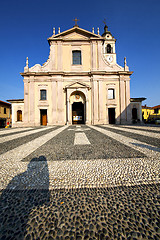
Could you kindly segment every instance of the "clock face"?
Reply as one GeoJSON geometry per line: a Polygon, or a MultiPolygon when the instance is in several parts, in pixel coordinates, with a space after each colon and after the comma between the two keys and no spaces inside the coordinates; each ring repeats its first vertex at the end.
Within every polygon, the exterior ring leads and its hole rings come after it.
{"type": "Polygon", "coordinates": [[[111,63],[113,61],[113,57],[111,56],[107,56],[107,61],[111,63]]]}

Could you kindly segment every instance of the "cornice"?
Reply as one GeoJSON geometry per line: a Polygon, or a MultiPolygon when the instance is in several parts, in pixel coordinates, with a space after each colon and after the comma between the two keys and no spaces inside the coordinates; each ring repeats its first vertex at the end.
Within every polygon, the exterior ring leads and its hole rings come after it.
{"type": "Polygon", "coordinates": [[[128,75],[128,76],[132,75],[133,71],[97,71],[81,72],[67,72],[59,71],[56,71],[52,72],[30,72],[20,73],[22,77],[29,76],[51,76],[49,77],[57,75],[60,76],[58,75],[65,76],[84,76],[101,75],[128,75]]]}
{"type": "Polygon", "coordinates": [[[91,37],[93,38],[87,38],[89,39],[85,38],[87,39],[83,38],[85,39],[78,38],[80,39],[76,38],[78,39],[74,39],[60,38],[56,38],[50,39],[47,41],[51,42],[54,41],[55,42],[59,42],[57,41],[62,42],[74,42],[72,41],[77,42],[85,42],[100,41],[105,41],[105,39],[101,37],[102,38],[95,38],[91,37]]]}

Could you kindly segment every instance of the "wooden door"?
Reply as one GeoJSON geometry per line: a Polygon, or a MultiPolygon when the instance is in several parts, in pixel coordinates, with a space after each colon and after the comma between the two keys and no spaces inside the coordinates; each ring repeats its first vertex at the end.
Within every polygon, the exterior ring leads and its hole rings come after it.
{"type": "Polygon", "coordinates": [[[46,126],[47,124],[47,110],[41,110],[41,125],[46,126]]]}
{"type": "Polygon", "coordinates": [[[22,112],[23,111],[19,110],[17,112],[17,121],[22,121],[22,112]]]}

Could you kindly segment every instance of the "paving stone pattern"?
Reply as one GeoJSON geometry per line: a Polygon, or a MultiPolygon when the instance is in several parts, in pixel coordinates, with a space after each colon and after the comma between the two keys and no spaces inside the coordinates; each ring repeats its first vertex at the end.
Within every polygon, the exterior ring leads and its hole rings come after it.
{"type": "MultiPolygon", "coordinates": [[[[23,128],[19,129],[21,128],[13,129],[6,129],[8,130],[8,134],[6,130],[1,130],[0,133],[0,137],[2,140],[4,136],[5,139],[6,136],[10,136],[15,135],[20,133],[18,132],[25,133],[23,132],[28,132],[34,129],[32,128],[28,128],[30,127],[26,128],[23,128]]],[[[39,127],[35,128],[38,129],[39,129],[39,127]]]]}
{"type": "MultiPolygon", "coordinates": [[[[52,139],[41,147],[41,149],[38,149],[25,159],[22,161],[30,161],[36,154],[43,155],[47,158],[47,161],[68,160],[89,159],[98,159],[125,158],[140,157],[144,157],[144,154],[140,152],[130,148],[119,142],[94,130],[83,130],[86,135],[91,145],[74,145],[74,143],[75,131],[68,131],[68,129],[64,131],[59,135],[52,139]]],[[[71,129],[75,130],[75,127],[71,127],[71,129]]],[[[82,127],[82,129],[86,129],[86,127],[82,127]]],[[[77,130],[76,133],[78,132],[77,130]]]]}
{"type": "Polygon", "coordinates": [[[121,135],[129,137],[132,139],[140,140],[140,141],[145,143],[150,144],[159,148],[160,148],[160,139],[159,139],[152,137],[152,133],[150,136],[150,137],[138,134],[138,131],[137,134],[132,132],[128,132],[122,131],[118,129],[115,129],[111,128],[104,126],[106,127],[100,126],[110,131],[121,134],[121,135]]]}
{"type": "Polygon", "coordinates": [[[126,125],[122,126],[124,125],[118,125],[119,127],[124,128],[133,129],[137,131],[140,131],[138,130],[146,132],[146,130],[149,134],[149,132],[153,133],[151,132],[156,133],[160,133],[160,128],[158,127],[146,127],[145,125],[143,126],[136,127],[132,126],[128,125],[130,126],[126,125]]]}
{"type": "MultiPolygon", "coordinates": [[[[29,131],[30,135],[22,137],[19,138],[17,134],[16,133],[17,137],[18,138],[2,143],[0,143],[0,154],[4,153],[19,146],[31,141],[40,136],[45,135],[45,134],[50,132],[53,131],[53,128],[47,128],[45,129],[43,130],[45,131],[42,131],[35,133],[32,134],[32,131],[29,131]]],[[[54,129],[56,129],[55,127],[54,129]]]]}
{"type": "MultiPolygon", "coordinates": [[[[53,239],[69,239],[74,240],[79,239],[111,239],[134,239],[160,239],[160,170],[160,149],[156,142],[155,133],[150,132],[150,137],[144,137],[138,129],[139,127],[134,126],[137,130],[137,134],[128,133],[115,128],[81,126],[59,127],[58,126],[38,133],[19,138],[16,132],[16,139],[6,143],[11,147],[6,148],[1,144],[3,150],[0,156],[0,239],[6,240],[53,239]],[[81,133],[82,139],[78,145],[74,145],[75,137],[76,133],[81,133]],[[87,138],[90,144],[83,145],[87,138]],[[14,147],[17,153],[13,155],[14,147]],[[38,138],[39,144],[36,143],[38,138]]],[[[6,134],[8,137],[10,132],[7,128],[6,134]]],[[[126,128],[132,130],[132,126],[126,126],[126,128]]],[[[157,135],[160,128],[156,127],[157,135]]]]}

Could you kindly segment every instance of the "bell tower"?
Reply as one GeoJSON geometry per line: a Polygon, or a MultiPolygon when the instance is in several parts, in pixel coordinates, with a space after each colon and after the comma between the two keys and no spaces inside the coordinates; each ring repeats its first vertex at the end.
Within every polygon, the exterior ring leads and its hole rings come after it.
{"type": "Polygon", "coordinates": [[[108,25],[107,27],[106,22],[103,23],[105,23],[104,30],[104,34],[103,32],[102,37],[104,37],[104,39],[103,52],[105,58],[109,64],[116,64],[116,59],[115,44],[116,40],[112,35],[110,31],[108,31],[108,25]]]}

